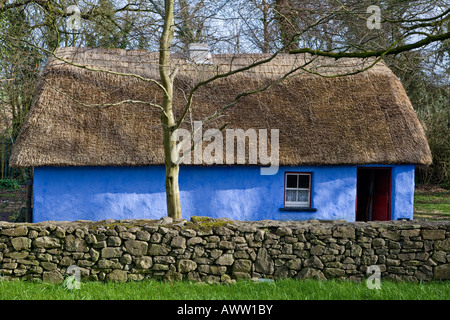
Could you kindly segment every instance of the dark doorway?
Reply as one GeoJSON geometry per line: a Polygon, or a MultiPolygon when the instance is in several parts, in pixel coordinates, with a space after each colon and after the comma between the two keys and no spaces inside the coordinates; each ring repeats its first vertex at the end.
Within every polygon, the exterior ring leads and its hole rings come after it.
{"type": "Polygon", "coordinates": [[[383,221],[390,220],[391,194],[391,168],[357,168],[357,188],[356,211],[356,221],[383,221]]]}

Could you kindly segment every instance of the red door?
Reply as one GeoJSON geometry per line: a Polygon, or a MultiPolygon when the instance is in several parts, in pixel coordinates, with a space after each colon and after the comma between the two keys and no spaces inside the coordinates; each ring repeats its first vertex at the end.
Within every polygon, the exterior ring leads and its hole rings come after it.
{"type": "Polygon", "coordinates": [[[390,219],[390,200],[391,178],[391,173],[389,169],[379,169],[375,170],[374,181],[373,200],[372,207],[372,220],[385,221],[390,219]]]}
{"type": "Polygon", "coordinates": [[[357,182],[356,221],[375,221],[373,220],[383,221],[390,220],[391,192],[391,168],[369,168],[359,167],[357,173],[357,182]]]}

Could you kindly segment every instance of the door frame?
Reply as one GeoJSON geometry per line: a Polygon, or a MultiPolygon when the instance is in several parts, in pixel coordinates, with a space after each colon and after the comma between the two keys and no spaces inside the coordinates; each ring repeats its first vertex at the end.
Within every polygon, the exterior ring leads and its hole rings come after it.
{"type": "MultiPolygon", "coordinates": [[[[385,221],[390,221],[391,219],[392,203],[392,177],[393,167],[387,167],[377,166],[373,167],[369,166],[357,166],[356,179],[356,190],[355,211],[355,221],[357,221],[357,210],[358,190],[357,186],[358,180],[358,171],[366,169],[366,170],[370,169],[381,170],[379,169],[389,170],[389,176],[390,174],[389,180],[388,201],[388,205],[387,220],[385,221]]],[[[373,221],[375,220],[370,220],[373,221]]]]}

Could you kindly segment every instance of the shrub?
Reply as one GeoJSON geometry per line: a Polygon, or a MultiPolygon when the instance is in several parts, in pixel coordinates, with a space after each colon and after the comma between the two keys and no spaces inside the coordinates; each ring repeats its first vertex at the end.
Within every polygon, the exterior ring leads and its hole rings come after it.
{"type": "Polygon", "coordinates": [[[0,179],[0,189],[3,190],[19,190],[21,187],[17,181],[12,179],[0,179]]]}

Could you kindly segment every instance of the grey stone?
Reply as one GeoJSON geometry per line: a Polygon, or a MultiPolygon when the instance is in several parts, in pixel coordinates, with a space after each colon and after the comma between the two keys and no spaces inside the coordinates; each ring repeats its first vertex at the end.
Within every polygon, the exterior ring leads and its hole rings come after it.
{"type": "Polygon", "coordinates": [[[176,261],[175,257],[171,256],[156,256],[153,258],[154,262],[154,263],[163,264],[172,264],[176,262],[176,261]]]}
{"type": "Polygon", "coordinates": [[[245,251],[235,251],[233,255],[234,258],[237,259],[248,259],[250,257],[248,253],[245,251]]]}
{"type": "Polygon", "coordinates": [[[296,278],[299,279],[311,279],[322,280],[326,280],[326,278],[323,273],[319,270],[318,270],[311,268],[304,268],[297,274],[296,278]]]}
{"type": "Polygon", "coordinates": [[[234,249],[235,247],[235,243],[228,241],[227,241],[224,240],[219,242],[219,248],[222,249],[234,249]]]}
{"type": "Polygon", "coordinates": [[[30,266],[29,272],[33,274],[42,274],[43,272],[43,268],[38,266],[32,266],[31,268],[30,266]]]}
{"type": "Polygon", "coordinates": [[[150,233],[144,230],[138,230],[136,233],[136,239],[139,240],[145,241],[149,241],[151,237],[150,233]]]}
{"type": "Polygon", "coordinates": [[[393,231],[387,231],[381,232],[380,236],[389,240],[397,241],[401,239],[399,232],[395,230],[391,230],[393,231]]]}
{"type": "Polygon", "coordinates": [[[154,233],[153,233],[151,237],[150,242],[155,243],[160,243],[162,241],[162,237],[161,233],[156,233],[158,232],[154,233]]]}
{"type": "Polygon", "coordinates": [[[222,226],[219,227],[214,229],[214,233],[221,236],[230,236],[234,235],[234,231],[230,230],[229,228],[222,226]]]}
{"type": "Polygon", "coordinates": [[[110,282],[126,282],[128,278],[127,272],[122,270],[114,269],[116,270],[114,270],[106,275],[106,280],[110,282]]]}
{"type": "Polygon", "coordinates": [[[274,270],[274,263],[270,255],[269,255],[267,250],[263,247],[258,250],[258,253],[255,262],[255,268],[256,272],[259,272],[265,274],[269,274],[267,275],[273,274],[274,270]]]}
{"type": "Polygon", "coordinates": [[[135,240],[136,238],[135,234],[132,233],[128,231],[123,231],[119,233],[119,237],[124,240],[135,240]]]}
{"type": "Polygon", "coordinates": [[[286,266],[282,265],[284,266],[277,267],[275,270],[274,275],[273,275],[275,279],[284,279],[289,278],[289,274],[290,274],[289,270],[286,266]]]}
{"type": "Polygon", "coordinates": [[[188,245],[186,246],[196,246],[194,245],[201,244],[203,241],[204,240],[200,237],[191,237],[193,238],[188,239],[186,244],[188,245]]]}
{"type": "Polygon", "coordinates": [[[293,232],[292,234],[292,229],[287,227],[279,227],[278,229],[277,227],[276,233],[277,235],[282,236],[292,236],[293,232]]]}
{"type": "Polygon", "coordinates": [[[216,259],[215,263],[218,265],[222,265],[229,266],[233,265],[234,261],[234,258],[232,254],[223,254],[217,259],[216,259]]]}
{"type": "Polygon", "coordinates": [[[96,239],[95,235],[91,234],[88,234],[85,239],[86,243],[90,244],[94,244],[97,243],[97,237],[96,239]]]}
{"type": "Polygon", "coordinates": [[[54,248],[58,248],[61,246],[60,241],[58,238],[48,237],[50,236],[46,236],[42,237],[39,237],[33,240],[33,243],[35,247],[40,248],[49,249],[54,248]]]}
{"type": "Polygon", "coordinates": [[[98,242],[97,242],[93,244],[92,245],[93,248],[97,249],[101,249],[106,247],[107,245],[106,246],[106,241],[100,241],[98,242]]]}
{"type": "Polygon", "coordinates": [[[117,258],[121,257],[123,253],[120,247],[106,247],[108,248],[103,248],[101,251],[101,257],[106,259],[113,258],[117,258]]]}
{"type": "Polygon", "coordinates": [[[243,272],[236,272],[232,274],[232,278],[238,280],[247,280],[251,279],[251,275],[249,273],[243,272]]]}
{"type": "Polygon", "coordinates": [[[147,254],[148,248],[148,243],[143,241],[137,240],[132,240],[130,239],[125,241],[125,247],[128,253],[135,256],[143,256],[147,254]]]}
{"type": "Polygon", "coordinates": [[[415,259],[415,253],[401,253],[397,255],[400,260],[403,261],[411,260],[415,259]]]}
{"type": "Polygon", "coordinates": [[[319,269],[323,269],[323,264],[320,259],[316,256],[313,256],[304,261],[304,266],[307,267],[315,268],[319,269]]]}
{"type": "Polygon", "coordinates": [[[313,255],[322,255],[324,253],[325,247],[320,245],[314,245],[316,246],[312,246],[310,250],[310,254],[313,255]]]}
{"type": "Polygon", "coordinates": [[[57,270],[52,270],[54,271],[47,271],[43,272],[43,274],[42,278],[44,282],[59,284],[63,282],[64,280],[64,278],[62,274],[57,270]]]}
{"type": "Polygon", "coordinates": [[[0,229],[0,235],[3,235],[13,237],[17,237],[26,236],[28,233],[28,228],[25,226],[19,226],[14,228],[0,229]]]}
{"type": "Polygon", "coordinates": [[[95,262],[98,261],[99,257],[100,257],[100,253],[96,250],[92,248],[91,248],[89,252],[90,252],[91,257],[91,261],[95,262]]]}
{"type": "Polygon", "coordinates": [[[65,246],[67,251],[72,252],[87,252],[90,250],[89,249],[84,240],[79,238],[76,238],[72,235],[68,235],[65,239],[65,246]]]}
{"type": "Polygon", "coordinates": [[[80,267],[89,267],[93,266],[95,262],[84,259],[82,260],[78,260],[77,265],[80,267]]]}
{"type": "Polygon", "coordinates": [[[341,226],[337,226],[335,230],[333,232],[333,236],[337,238],[351,239],[355,239],[355,229],[351,227],[341,226]]]}
{"type": "Polygon", "coordinates": [[[184,237],[180,236],[175,236],[177,237],[172,238],[170,245],[172,248],[178,248],[185,249],[186,247],[186,239],[184,237]]]}
{"type": "Polygon", "coordinates": [[[385,240],[381,238],[375,238],[374,240],[373,238],[372,245],[375,247],[381,247],[385,246],[385,240]]]}
{"type": "Polygon", "coordinates": [[[59,263],[60,266],[66,267],[74,264],[75,263],[73,259],[68,256],[64,256],[66,257],[63,257],[59,263]]]}
{"type": "Polygon", "coordinates": [[[425,229],[421,231],[422,236],[424,240],[441,240],[445,239],[445,230],[427,230],[425,229]]]}
{"type": "Polygon", "coordinates": [[[181,273],[174,271],[170,270],[164,275],[163,279],[166,281],[171,282],[177,281],[181,281],[183,276],[182,275],[181,273]]]}
{"type": "Polygon", "coordinates": [[[111,247],[119,247],[122,243],[122,239],[120,237],[116,236],[109,236],[107,240],[107,245],[111,247]]]}
{"type": "Polygon", "coordinates": [[[161,255],[165,255],[169,253],[171,248],[163,244],[158,244],[154,243],[150,245],[148,251],[148,255],[152,256],[161,255]]]}
{"type": "Polygon", "coordinates": [[[57,268],[57,264],[55,263],[43,261],[39,264],[47,271],[49,271],[56,270],[57,268]]]}
{"type": "Polygon", "coordinates": [[[228,283],[228,284],[236,280],[232,280],[230,276],[226,274],[222,274],[224,275],[221,275],[220,280],[222,283],[228,283]]]}
{"type": "Polygon", "coordinates": [[[450,278],[450,264],[444,264],[442,265],[436,266],[434,269],[434,277],[435,279],[444,280],[449,280],[450,278]]]}
{"type": "Polygon", "coordinates": [[[152,268],[152,270],[159,271],[165,271],[169,270],[169,266],[165,264],[154,264],[152,268]]]}
{"type": "Polygon", "coordinates": [[[198,265],[197,267],[197,271],[201,273],[216,275],[221,275],[226,273],[227,267],[225,266],[207,265],[198,265]]]}
{"type": "Polygon", "coordinates": [[[17,268],[18,264],[16,263],[8,262],[10,263],[4,263],[2,264],[2,268],[6,269],[10,269],[12,270],[17,268]]]}
{"type": "Polygon", "coordinates": [[[408,238],[412,237],[416,237],[420,235],[420,230],[416,229],[412,229],[408,230],[401,230],[401,232],[400,232],[402,237],[406,237],[408,238]]]}
{"type": "Polygon", "coordinates": [[[325,268],[324,271],[323,271],[327,278],[334,278],[343,277],[345,274],[345,270],[337,268],[325,268]]]}
{"type": "Polygon", "coordinates": [[[353,257],[360,257],[362,254],[362,250],[361,246],[357,245],[358,244],[353,244],[350,251],[350,256],[353,257]]]}
{"type": "Polygon", "coordinates": [[[164,225],[171,224],[173,223],[173,218],[171,217],[164,216],[166,217],[161,217],[160,221],[161,223],[162,224],[166,224],[164,225]]]}
{"type": "Polygon", "coordinates": [[[183,273],[181,274],[187,273],[193,271],[197,268],[197,263],[191,260],[185,259],[180,259],[177,264],[177,268],[178,272],[183,273]]]}
{"type": "Polygon", "coordinates": [[[119,263],[111,260],[105,259],[100,259],[97,263],[98,268],[101,269],[122,269],[122,265],[119,263]]]}
{"type": "Polygon", "coordinates": [[[240,260],[235,260],[233,264],[232,271],[233,273],[238,272],[245,272],[250,273],[252,268],[252,262],[251,260],[243,259],[238,259],[240,260]]]}
{"type": "Polygon", "coordinates": [[[30,239],[26,237],[17,237],[11,239],[11,243],[15,250],[19,251],[22,250],[27,250],[31,248],[31,239],[30,239]]]}
{"type": "Polygon", "coordinates": [[[196,236],[197,234],[197,232],[195,230],[191,229],[182,229],[180,232],[181,235],[185,237],[191,238],[196,236]]]}
{"type": "Polygon", "coordinates": [[[265,231],[260,229],[258,229],[255,234],[254,239],[255,241],[259,241],[260,242],[264,241],[265,235],[265,231]]]}
{"type": "Polygon", "coordinates": [[[153,263],[152,257],[148,256],[142,256],[144,257],[139,257],[136,261],[136,267],[139,269],[148,269],[152,267],[153,263]]]}
{"type": "Polygon", "coordinates": [[[402,245],[403,248],[406,249],[419,249],[423,248],[423,242],[421,241],[409,241],[405,240],[402,245]]]}
{"type": "Polygon", "coordinates": [[[437,262],[444,263],[445,263],[447,259],[446,260],[446,255],[444,251],[435,251],[433,255],[432,254],[432,259],[437,262]]]}
{"type": "Polygon", "coordinates": [[[37,238],[39,235],[37,231],[35,230],[29,230],[28,234],[28,238],[33,239],[37,238]]]}
{"type": "Polygon", "coordinates": [[[288,260],[285,265],[288,268],[292,270],[300,270],[302,265],[301,259],[297,258],[296,259],[288,260]]]}
{"type": "Polygon", "coordinates": [[[55,236],[61,239],[65,237],[66,233],[65,234],[65,229],[59,226],[58,225],[53,233],[55,236]]]}
{"type": "Polygon", "coordinates": [[[447,239],[440,241],[442,240],[435,241],[435,242],[434,246],[435,250],[450,251],[450,238],[447,238],[447,239]]]}
{"type": "Polygon", "coordinates": [[[220,241],[220,237],[215,235],[214,236],[210,236],[206,237],[206,241],[209,243],[218,243],[220,241]]]}
{"type": "Polygon", "coordinates": [[[121,264],[127,265],[132,263],[132,258],[130,254],[126,253],[121,256],[119,260],[121,264]]]}

